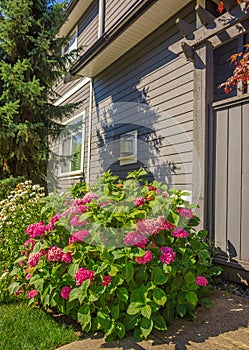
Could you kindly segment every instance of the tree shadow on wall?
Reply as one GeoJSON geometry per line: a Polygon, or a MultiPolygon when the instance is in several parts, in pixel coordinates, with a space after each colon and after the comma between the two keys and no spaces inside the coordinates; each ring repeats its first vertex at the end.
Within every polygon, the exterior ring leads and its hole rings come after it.
{"type": "Polygon", "coordinates": [[[128,172],[143,168],[148,172],[147,178],[150,182],[154,180],[165,183],[170,187],[174,187],[174,176],[179,172],[183,173],[182,167],[184,167],[179,152],[173,143],[174,133],[182,133],[183,131],[181,127],[177,130],[176,120],[165,113],[160,113],[150,106],[148,101],[149,97],[149,89],[144,88],[140,90],[135,86],[127,86],[126,92],[130,98],[136,96],[133,102],[116,100],[114,95],[109,98],[106,102],[96,101],[97,105],[97,118],[99,121],[100,128],[96,130],[97,138],[97,146],[101,171],[111,170],[112,173],[124,179],[128,172]],[[137,161],[129,164],[122,165],[120,160],[121,154],[121,139],[123,135],[137,131],[137,161]],[[158,130],[165,129],[162,131],[158,130]]]}

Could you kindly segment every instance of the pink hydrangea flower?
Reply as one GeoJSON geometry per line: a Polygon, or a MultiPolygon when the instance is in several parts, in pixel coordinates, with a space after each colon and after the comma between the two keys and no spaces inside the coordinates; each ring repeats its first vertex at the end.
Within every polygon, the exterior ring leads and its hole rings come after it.
{"type": "Polygon", "coordinates": [[[154,186],[150,185],[147,185],[149,191],[156,191],[157,190],[154,186]]]}
{"type": "Polygon", "coordinates": [[[160,226],[160,230],[163,230],[168,231],[173,229],[174,227],[174,225],[169,222],[165,217],[161,216],[160,215],[157,219],[157,221],[160,226]]]}
{"type": "Polygon", "coordinates": [[[49,248],[47,254],[47,260],[51,261],[56,262],[60,261],[63,254],[62,249],[58,247],[54,246],[53,246],[49,248]]]}
{"type": "Polygon", "coordinates": [[[143,220],[138,220],[136,224],[136,230],[146,235],[152,235],[157,234],[160,230],[160,225],[158,221],[154,219],[141,219],[143,220]]]}
{"type": "Polygon", "coordinates": [[[28,252],[29,251],[33,250],[35,243],[35,241],[31,238],[27,240],[26,240],[24,244],[24,248],[28,248],[28,252]]]}
{"type": "Polygon", "coordinates": [[[92,284],[94,277],[94,271],[90,270],[86,270],[88,269],[85,267],[83,268],[79,268],[75,275],[76,285],[82,285],[82,284],[85,280],[90,279],[90,284],[92,284]]]}
{"type": "Polygon", "coordinates": [[[149,241],[149,239],[145,236],[136,232],[130,232],[125,236],[124,241],[124,243],[127,245],[133,246],[137,246],[141,248],[144,248],[145,246],[149,241]]]}
{"type": "Polygon", "coordinates": [[[107,275],[105,276],[103,276],[103,280],[102,285],[105,286],[109,285],[111,281],[111,276],[107,275]]]}
{"type": "Polygon", "coordinates": [[[162,254],[159,259],[160,259],[160,261],[167,265],[173,262],[174,262],[174,261],[176,254],[173,250],[172,248],[168,247],[163,247],[159,250],[161,250],[162,254]]]}
{"type": "Polygon", "coordinates": [[[42,255],[40,252],[38,253],[31,253],[29,256],[28,260],[28,264],[29,266],[34,267],[38,264],[40,259],[42,255]]]}
{"type": "Polygon", "coordinates": [[[178,208],[177,211],[177,213],[181,216],[185,218],[189,218],[190,219],[194,218],[194,215],[192,211],[188,208],[178,208]]]}
{"type": "Polygon", "coordinates": [[[146,199],[142,197],[139,197],[137,198],[133,200],[132,200],[135,206],[135,207],[144,205],[146,201],[146,199]]]}
{"type": "Polygon", "coordinates": [[[172,233],[172,236],[179,238],[184,238],[189,236],[189,233],[182,228],[180,227],[176,227],[172,233]]]}
{"type": "Polygon", "coordinates": [[[81,214],[87,211],[88,210],[88,206],[83,205],[80,205],[73,207],[72,212],[73,215],[80,214],[81,214]]]}
{"type": "Polygon", "coordinates": [[[49,230],[53,230],[55,226],[55,222],[59,221],[62,216],[62,214],[58,214],[60,213],[56,214],[51,218],[49,223],[47,227],[49,230]]]}
{"type": "Polygon", "coordinates": [[[81,231],[74,232],[69,238],[69,245],[75,242],[79,241],[83,241],[88,237],[89,233],[87,230],[79,230],[81,231]]]}
{"type": "Polygon", "coordinates": [[[83,203],[83,205],[86,204],[84,199],[82,198],[78,198],[76,199],[72,202],[72,206],[82,205],[83,203]]]}
{"type": "Polygon", "coordinates": [[[20,262],[19,260],[19,266],[22,266],[23,265],[25,260],[21,260],[20,262]]]}
{"type": "Polygon", "coordinates": [[[69,299],[70,291],[71,293],[71,288],[70,286],[66,286],[61,289],[61,293],[60,294],[62,298],[67,300],[69,299]]]}
{"type": "Polygon", "coordinates": [[[32,277],[30,273],[26,274],[26,279],[28,280],[32,277]]]}
{"type": "Polygon", "coordinates": [[[30,299],[33,298],[38,295],[38,291],[35,289],[31,290],[30,290],[27,295],[29,299],[30,297],[30,299]]]}
{"type": "Polygon", "coordinates": [[[90,199],[97,200],[99,198],[98,195],[92,192],[87,193],[85,196],[84,195],[82,202],[83,200],[82,204],[86,204],[90,202],[92,200],[90,199]]]}
{"type": "Polygon", "coordinates": [[[146,264],[146,263],[151,261],[153,257],[150,251],[146,251],[146,253],[141,257],[135,257],[135,261],[139,264],[146,264]]]}
{"type": "Polygon", "coordinates": [[[195,280],[195,283],[200,286],[206,286],[208,283],[208,279],[207,281],[206,277],[202,276],[197,276],[195,280]]]}
{"type": "Polygon", "coordinates": [[[72,225],[74,227],[82,226],[86,224],[86,220],[82,220],[82,221],[79,220],[79,216],[73,214],[70,219],[70,225],[72,225]]]}
{"type": "Polygon", "coordinates": [[[23,293],[23,290],[20,286],[19,288],[14,294],[17,296],[23,293]]]}
{"type": "Polygon", "coordinates": [[[72,259],[72,255],[71,252],[66,252],[68,253],[64,253],[61,258],[61,261],[67,263],[71,263],[72,259]]]}
{"type": "Polygon", "coordinates": [[[29,225],[26,230],[26,234],[30,236],[30,238],[34,238],[38,236],[42,236],[44,233],[44,232],[48,230],[47,226],[43,223],[45,222],[37,222],[39,223],[34,223],[29,225]]]}

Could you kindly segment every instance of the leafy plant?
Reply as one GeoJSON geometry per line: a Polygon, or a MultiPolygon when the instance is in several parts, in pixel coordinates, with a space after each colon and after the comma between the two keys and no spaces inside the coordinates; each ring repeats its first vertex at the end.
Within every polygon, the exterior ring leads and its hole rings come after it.
{"type": "Polygon", "coordinates": [[[16,178],[15,178],[11,176],[11,177],[8,178],[3,180],[0,180],[0,200],[2,200],[6,198],[10,195],[10,192],[14,190],[18,184],[19,183],[26,180],[25,179],[25,178],[20,176],[16,178]]]}
{"type": "MultiPolygon", "coordinates": [[[[17,184],[15,188],[10,193],[8,197],[0,201],[0,300],[8,298],[8,292],[7,288],[9,279],[9,271],[13,268],[13,263],[20,255],[19,250],[24,241],[26,236],[25,231],[26,227],[31,223],[42,218],[41,210],[44,204],[44,195],[45,197],[44,189],[38,185],[33,185],[31,181],[26,181],[17,184]]],[[[16,181],[13,178],[13,183],[16,181]]],[[[6,182],[4,179],[2,183],[6,182]]]]}
{"type": "Polygon", "coordinates": [[[72,200],[70,204],[55,215],[45,224],[40,222],[29,225],[26,231],[28,238],[23,247],[24,254],[18,259],[12,272],[13,280],[9,288],[10,293],[29,298],[31,304],[38,304],[44,308],[53,308],[78,320],[84,332],[94,332],[100,330],[106,334],[108,340],[124,337],[127,331],[133,330],[135,339],[146,339],[153,329],[164,330],[175,317],[194,317],[195,308],[199,304],[209,305],[209,301],[206,297],[212,290],[210,282],[221,270],[217,267],[212,266],[212,259],[209,252],[209,246],[205,239],[207,232],[202,230],[198,232],[194,229],[199,223],[199,219],[194,213],[194,207],[183,200],[183,191],[169,190],[165,185],[155,182],[148,184],[142,177],[146,174],[143,169],[129,174],[124,181],[108,172],[103,174],[95,187],[83,197],[72,200]]]}

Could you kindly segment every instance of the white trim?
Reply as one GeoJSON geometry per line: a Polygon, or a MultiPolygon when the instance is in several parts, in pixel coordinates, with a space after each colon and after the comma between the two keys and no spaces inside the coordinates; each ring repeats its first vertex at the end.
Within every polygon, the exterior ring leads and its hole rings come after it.
{"type": "Polygon", "coordinates": [[[85,78],[82,80],[68,91],[54,103],[55,106],[59,106],[60,105],[75,93],[81,88],[89,82],[92,80],[89,78],[85,78]]]}
{"type": "MultiPolygon", "coordinates": [[[[65,178],[69,176],[70,177],[76,175],[82,175],[84,167],[84,163],[85,143],[85,129],[86,131],[85,122],[85,110],[84,110],[62,124],[66,126],[69,125],[73,122],[81,117],[82,117],[82,138],[81,157],[81,166],[79,170],[72,171],[66,172],[61,173],[61,166],[59,167],[59,171],[58,178],[65,178]]],[[[59,154],[62,155],[62,144],[60,141],[59,150],[59,154]]]]}
{"type": "Polygon", "coordinates": [[[88,136],[88,143],[87,162],[87,167],[86,182],[89,183],[90,181],[90,173],[91,155],[91,148],[92,130],[92,114],[93,96],[93,81],[94,80],[90,79],[90,83],[89,102],[89,114],[88,121],[89,119],[88,136]]]}

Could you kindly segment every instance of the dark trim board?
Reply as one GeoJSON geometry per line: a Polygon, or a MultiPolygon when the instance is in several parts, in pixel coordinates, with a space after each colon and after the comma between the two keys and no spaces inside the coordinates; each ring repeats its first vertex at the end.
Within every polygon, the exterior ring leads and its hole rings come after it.
{"type": "Polygon", "coordinates": [[[222,272],[221,277],[227,280],[242,284],[248,286],[249,286],[249,262],[238,260],[234,260],[228,261],[227,257],[226,257],[219,255],[215,255],[214,259],[214,263],[222,267],[222,272]]]}

